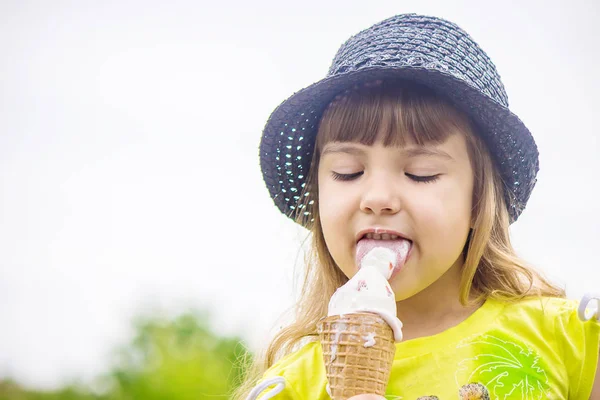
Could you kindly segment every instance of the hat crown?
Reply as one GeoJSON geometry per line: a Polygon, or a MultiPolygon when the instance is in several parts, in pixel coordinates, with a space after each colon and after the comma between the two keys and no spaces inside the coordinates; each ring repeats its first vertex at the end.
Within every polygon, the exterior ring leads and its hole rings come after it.
{"type": "Polygon", "coordinates": [[[455,24],[439,18],[409,14],[404,14],[389,18],[351,37],[339,49],[328,72],[328,76],[351,72],[372,67],[379,68],[423,68],[449,74],[472,86],[503,106],[508,107],[508,100],[506,92],[495,66],[487,55],[467,33],[455,24]]]}

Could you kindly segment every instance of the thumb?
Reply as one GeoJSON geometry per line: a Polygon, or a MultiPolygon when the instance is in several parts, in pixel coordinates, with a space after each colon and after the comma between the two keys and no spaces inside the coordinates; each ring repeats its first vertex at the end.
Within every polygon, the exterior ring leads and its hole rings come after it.
{"type": "Polygon", "coordinates": [[[386,400],[385,397],[379,395],[373,394],[359,394],[361,395],[357,395],[350,398],[347,400],[386,400]]]}

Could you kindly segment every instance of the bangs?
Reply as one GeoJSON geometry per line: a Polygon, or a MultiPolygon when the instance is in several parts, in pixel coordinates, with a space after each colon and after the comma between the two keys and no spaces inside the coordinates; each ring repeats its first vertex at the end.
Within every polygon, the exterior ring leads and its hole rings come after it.
{"type": "Polygon", "coordinates": [[[372,146],[377,140],[381,140],[384,146],[394,146],[403,147],[409,144],[422,145],[443,143],[451,134],[461,132],[468,134],[472,132],[471,124],[468,118],[427,87],[410,82],[398,81],[393,82],[377,81],[345,92],[334,99],[325,111],[321,119],[316,140],[316,150],[319,154],[324,145],[331,142],[353,142],[372,146]]]}

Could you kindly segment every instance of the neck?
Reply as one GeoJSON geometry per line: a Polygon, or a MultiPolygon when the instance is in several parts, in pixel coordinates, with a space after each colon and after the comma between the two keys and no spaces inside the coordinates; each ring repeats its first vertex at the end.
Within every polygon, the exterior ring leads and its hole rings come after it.
{"type": "Polygon", "coordinates": [[[475,311],[481,305],[469,306],[463,306],[459,300],[461,273],[464,260],[461,256],[448,271],[432,284],[420,292],[406,299],[397,302],[397,315],[403,324],[403,331],[405,340],[437,334],[463,321],[475,311]]]}

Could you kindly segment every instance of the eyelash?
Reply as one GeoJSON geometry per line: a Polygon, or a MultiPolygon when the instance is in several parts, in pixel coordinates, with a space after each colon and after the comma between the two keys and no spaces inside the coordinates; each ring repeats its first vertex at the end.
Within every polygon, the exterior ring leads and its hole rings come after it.
{"type": "Polygon", "coordinates": [[[423,183],[431,183],[439,179],[440,174],[429,176],[419,176],[406,173],[405,175],[407,176],[412,180],[416,182],[423,183]]]}
{"type": "MultiPolygon", "coordinates": [[[[429,176],[419,176],[406,173],[404,174],[415,182],[422,183],[430,183],[435,181],[439,178],[440,174],[429,176]]],[[[332,171],[332,175],[334,180],[345,181],[350,181],[355,179],[362,175],[363,171],[351,174],[342,174],[332,171]]]]}
{"type": "Polygon", "coordinates": [[[363,171],[351,174],[342,174],[335,172],[332,171],[332,175],[334,180],[347,181],[353,180],[363,174],[363,171]]]}

